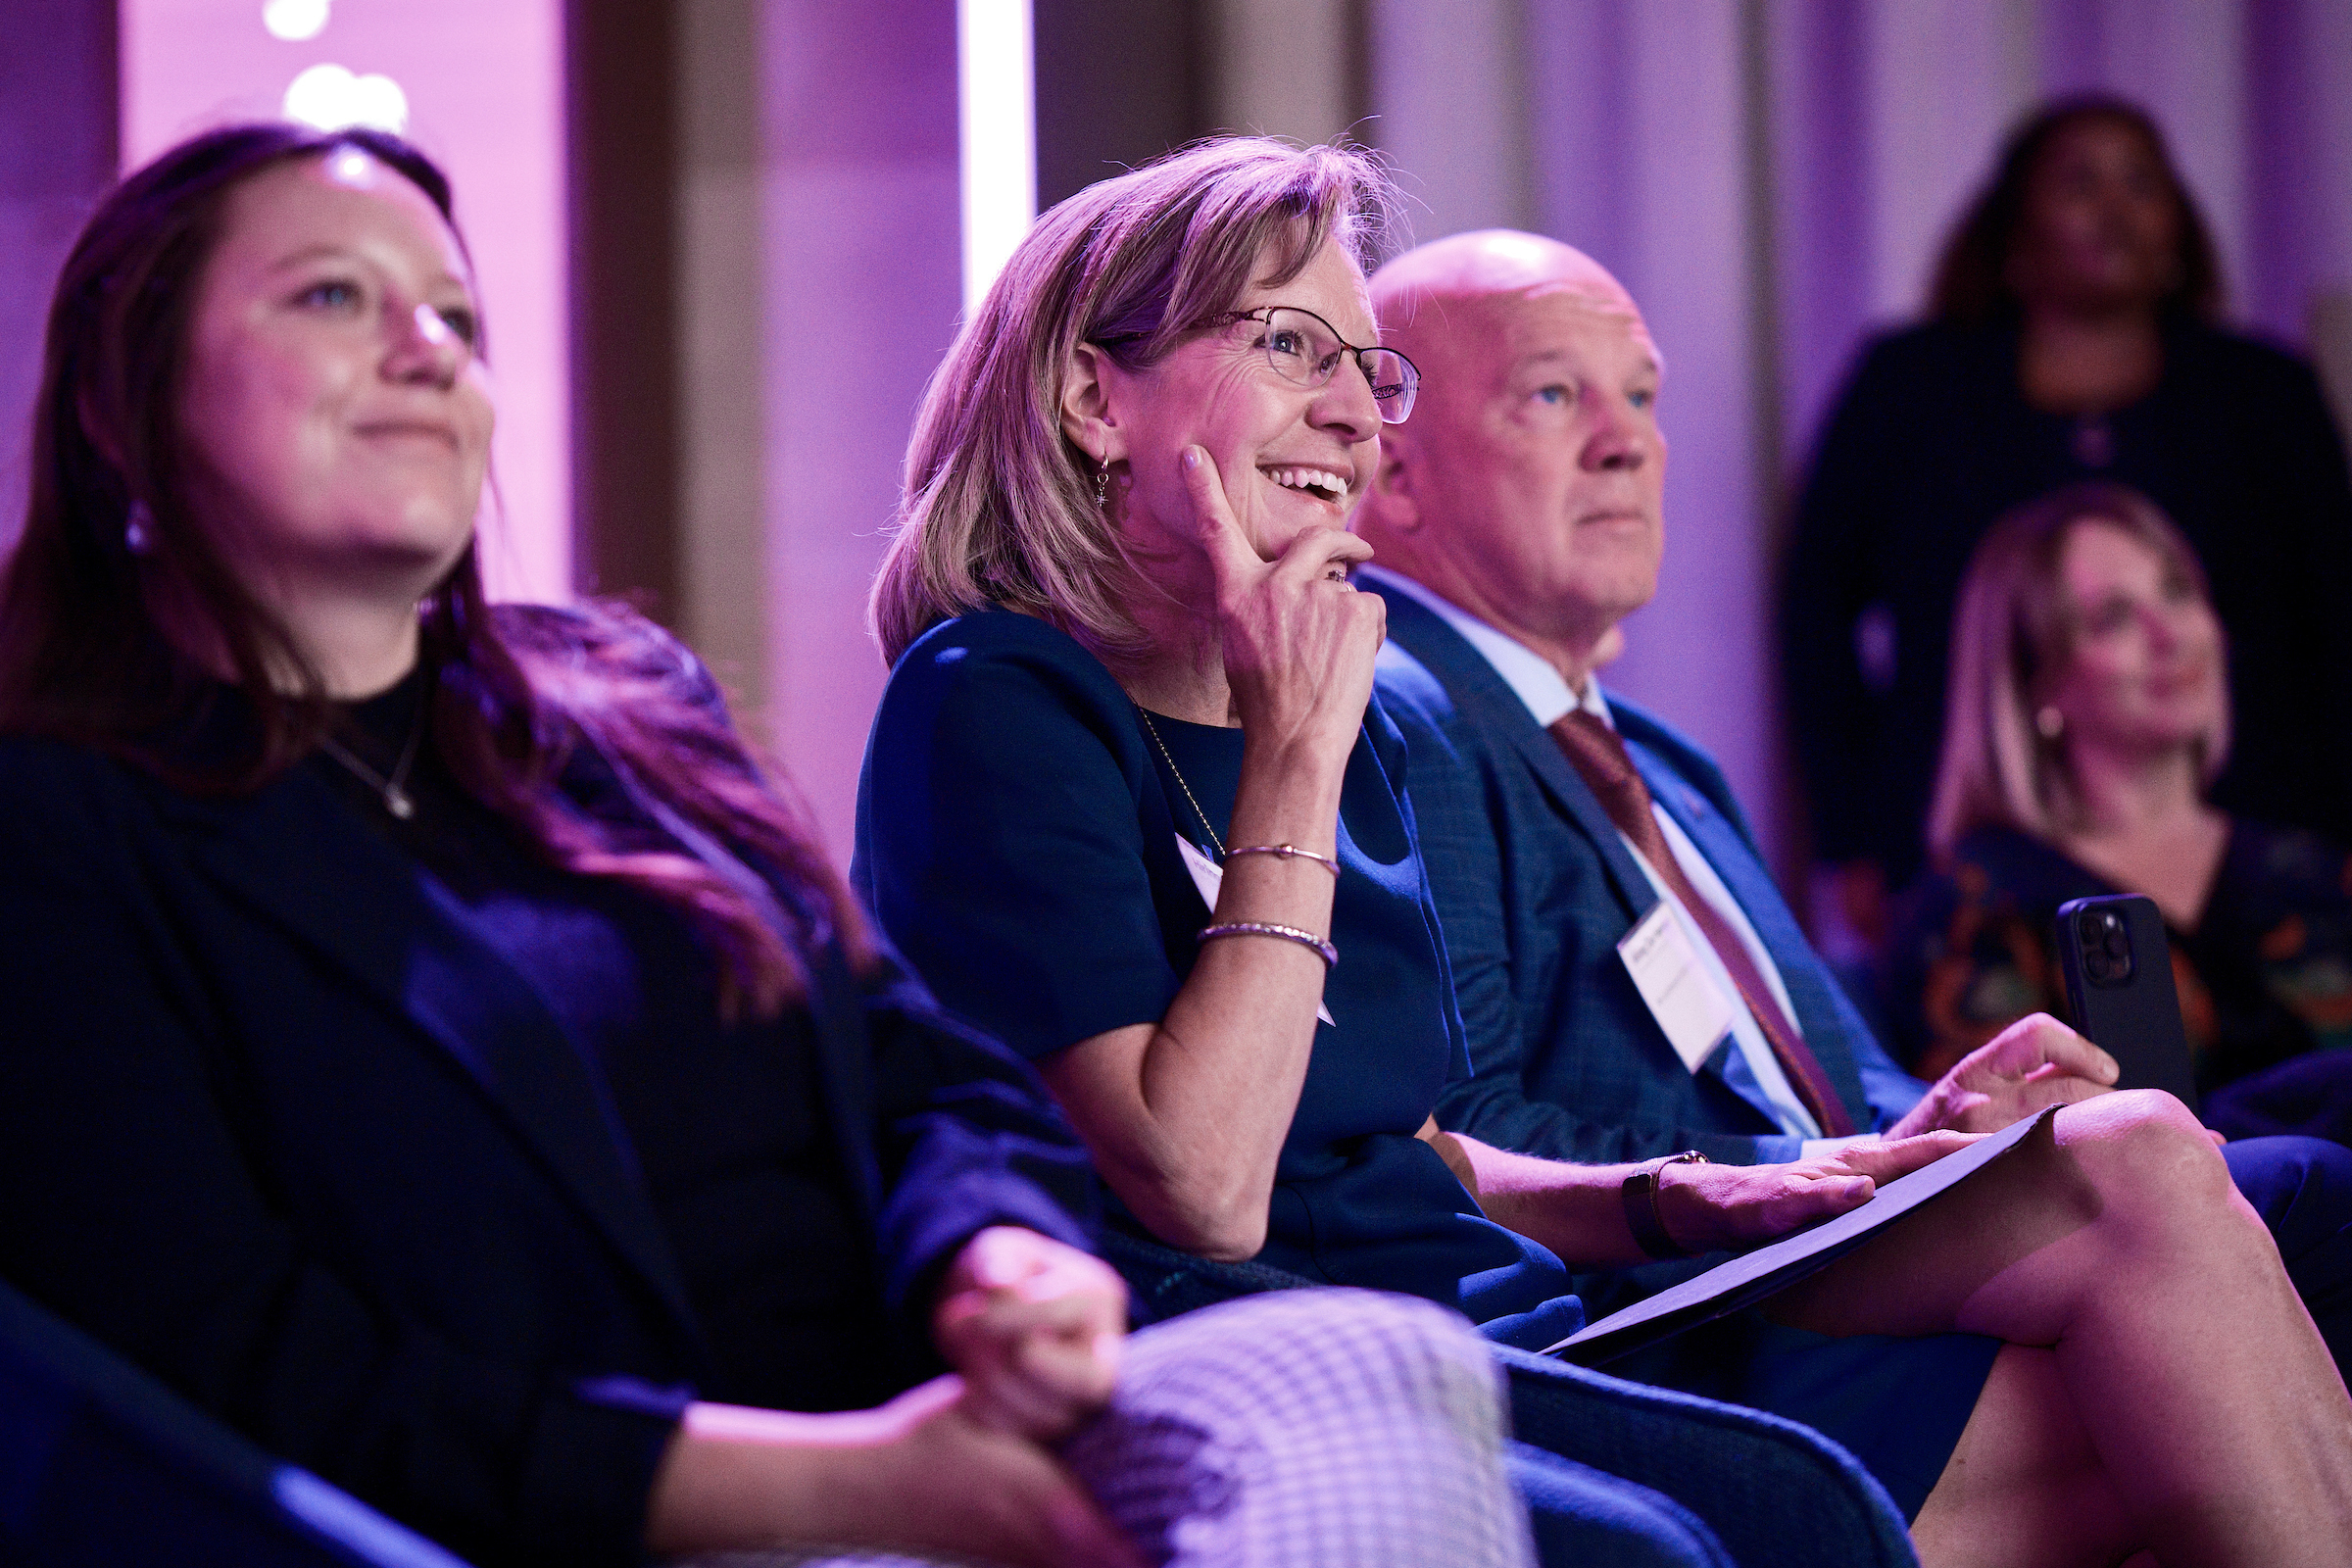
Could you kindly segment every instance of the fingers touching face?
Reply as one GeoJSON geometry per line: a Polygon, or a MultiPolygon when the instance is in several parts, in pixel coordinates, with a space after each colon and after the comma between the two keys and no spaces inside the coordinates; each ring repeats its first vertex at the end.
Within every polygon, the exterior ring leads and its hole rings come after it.
{"type": "MultiPolygon", "coordinates": [[[[1131,372],[1093,346],[1081,347],[1078,381],[1091,398],[1065,400],[1065,428],[1084,449],[1114,466],[1117,521],[1144,558],[1190,562],[1200,554],[1198,522],[1179,458],[1192,445],[1207,452],[1237,528],[1261,560],[1274,560],[1306,527],[1343,525],[1376,468],[1382,423],[1369,381],[1346,356],[1322,387],[1302,385],[1277,374],[1267,356],[1264,321],[1246,319],[1201,331],[1153,367],[1131,372]]],[[[1328,242],[1298,275],[1284,283],[1254,282],[1234,308],[1242,312],[1278,304],[1314,313],[1351,345],[1371,345],[1378,339],[1361,273],[1342,247],[1328,242]]]]}

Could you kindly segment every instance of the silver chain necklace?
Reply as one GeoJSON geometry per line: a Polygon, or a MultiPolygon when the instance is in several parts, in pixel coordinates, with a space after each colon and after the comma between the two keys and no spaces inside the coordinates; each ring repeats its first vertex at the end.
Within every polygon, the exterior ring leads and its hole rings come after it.
{"type": "Polygon", "coordinates": [[[1216,849],[1219,860],[1224,860],[1226,853],[1223,843],[1159,735],[1148,711],[1137,705],[1137,712],[1188,801],[1192,806],[1216,849]]]}
{"type": "Polygon", "coordinates": [[[323,735],[318,739],[321,750],[380,795],[385,808],[394,818],[406,821],[414,815],[415,802],[405,787],[409,773],[417,754],[424,727],[426,704],[419,704],[418,711],[402,752],[390,776],[381,774],[362,760],[330,736],[323,735]]]}

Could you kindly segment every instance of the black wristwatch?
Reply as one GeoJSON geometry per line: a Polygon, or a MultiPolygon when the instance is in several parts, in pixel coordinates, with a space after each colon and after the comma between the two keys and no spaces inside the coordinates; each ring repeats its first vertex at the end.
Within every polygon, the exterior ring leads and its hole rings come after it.
{"type": "Polygon", "coordinates": [[[1667,1165],[1679,1162],[1707,1163],[1707,1156],[1696,1151],[1687,1151],[1650,1159],[1636,1166],[1622,1182],[1621,1193],[1626,1218],[1633,1237],[1647,1256],[1660,1260],[1682,1258],[1692,1254],[1674,1241],[1663,1225],[1657,1201],[1658,1173],[1667,1165]]]}

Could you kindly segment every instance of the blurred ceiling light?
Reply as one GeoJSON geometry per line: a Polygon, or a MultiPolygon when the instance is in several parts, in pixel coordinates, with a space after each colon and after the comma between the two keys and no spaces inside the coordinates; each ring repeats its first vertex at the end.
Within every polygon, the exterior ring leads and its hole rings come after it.
{"type": "Polygon", "coordinates": [[[263,24],[271,35],[282,40],[299,41],[316,38],[329,21],[330,0],[268,0],[263,9],[263,24]]]}
{"type": "Polygon", "coordinates": [[[1036,189],[1031,0],[957,0],[962,239],[965,315],[970,318],[1036,214],[1036,189]]]}
{"type": "Polygon", "coordinates": [[[327,131],[357,125],[398,133],[405,129],[409,106],[404,92],[392,78],[376,73],[359,76],[340,65],[320,64],[301,72],[287,88],[281,109],[287,118],[327,131]]]}

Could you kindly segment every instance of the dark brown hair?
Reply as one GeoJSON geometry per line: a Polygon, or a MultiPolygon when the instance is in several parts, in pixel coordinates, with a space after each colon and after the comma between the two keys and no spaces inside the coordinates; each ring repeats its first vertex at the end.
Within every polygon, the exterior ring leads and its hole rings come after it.
{"type": "Polygon", "coordinates": [[[2179,264],[2173,284],[2158,303],[2159,313],[2216,321],[2224,306],[2224,287],[2216,249],[2205,220],[2172,160],[2166,140],[2152,117],[2135,103],[2106,94],[2083,94],[2061,99],[2041,109],[2011,132],[1992,177],[1969,205],[1944,247],[1930,293],[1929,316],[1962,325],[1980,325],[2016,314],[2022,304],[2004,275],[2023,220],[2029,183],[2059,133],[2084,121],[2101,119],[2123,122],[2145,140],[2170,187],[2179,217],[2179,264]]]}
{"type": "MultiPolygon", "coordinates": [[[[355,147],[408,177],[455,228],[450,183],[428,159],[397,137],[362,128],[323,133],[278,122],[226,126],[180,143],[123,180],[89,219],[62,270],[50,312],[34,424],[26,525],[0,580],[0,731],[48,735],[98,749],[191,791],[250,791],[309,754],[335,715],[321,680],[281,622],[230,568],[188,505],[177,418],[193,309],[230,192],[270,167],[355,147]],[[219,675],[156,624],[154,594],[168,593],[214,642],[251,717],[226,755],[192,756],[186,741],[227,694],[219,675]],[[145,540],[134,555],[125,535],[134,505],[145,540]]],[[[804,990],[803,952],[838,940],[861,960],[867,946],[856,906],[793,806],[754,762],[726,720],[713,685],[690,653],[633,612],[609,605],[564,612],[486,605],[473,543],[420,606],[421,662],[434,672],[431,728],[439,754],[466,792],[508,819],[552,864],[631,884],[680,910],[718,957],[721,1006],[769,1016],[804,990]],[[627,809],[590,811],[561,785],[576,764],[606,773],[627,809]]]]}

